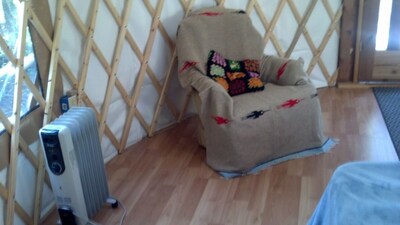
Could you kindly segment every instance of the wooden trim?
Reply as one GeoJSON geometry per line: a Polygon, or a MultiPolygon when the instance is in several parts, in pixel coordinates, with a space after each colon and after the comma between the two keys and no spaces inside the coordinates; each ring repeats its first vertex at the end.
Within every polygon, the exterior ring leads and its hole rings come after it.
{"type": "Polygon", "coordinates": [[[186,11],[186,15],[185,13],[186,17],[192,10],[193,5],[196,0],[189,0],[188,4],[187,5],[187,9],[184,11],[186,11]]]}
{"type": "MultiPolygon", "coordinates": [[[[179,120],[179,118],[181,119],[180,114],[179,116],[175,107],[171,107],[168,105],[173,105],[173,103],[169,101],[166,94],[171,76],[175,65],[177,61],[176,50],[175,45],[173,49],[172,59],[169,65],[169,69],[168,69],[165,77],[166,77],[162,88],[159,92],[160,95],[152,121],[150,128],[150,131],[148,132],[148,136],[153,136],[156,127],[164,101],[166,101],[168,106],[175,118],[179,120]]],[[[186,9],[184,18],[185,17],[186,17],[190,11],[186,9]]],[[[190,0],[189,4],[190,6],[194,2],[190,0]]],[[[148,68],[150,70],[151,70],[149,66],[148,68]]],[[[148,73],[149,75],[152,73],[148,73]]],[[[152,78],[151,75],[150,78],[152,78]]]]}
{"type": "Polygon", "coordinates": [[[249,0],[246,8],[246,13],[250,15],[250,13],[251,15],[253,8],[254,10],[255,4],[257,0],[249,0]]]}
{"type": "Polygon", "coordinates": [[[43,152],[39,149],[38,156],[38,169],[35,188],[34,208],[33,219],[33,223],[34,225],[38,225],[40,220],[41,211],[42,203],[42,196],[44,184],[43,182],[46,174],[44,158],[43,152]]]}
{"type": "MultiPolygon", "coordinates": [[[[21,69],[22,75],[22,79],[23,79],[35,98],[39,103],[42,108],[45,108],[45,104],[46,104],[44,99],[39,91],[29,78],[26,73],[24,69],[22,71],[21,69]]],[[[13,65],[13,66],[17,67],[17,58],[13,55],[8,46],[3,38],[3,37],[0,36],[0,46],[1,48],[5,53],[7,57],[13,65]]]]}
{"type": "MultiPolygon", "coordinates": [[[[112,69],[104,55],[99,48],[94,40],[95,39],[92,39],[91,44],[92,50],[99,61],[108,75],[109,79],[112,77],[112,69]]],[[[72,4],[67,4],[67,8],[71,14],[72,17],[74,22],[79,29],[82,35],[85,36],[89,32],[82,21],[81,20],[78,14],[72,4]]],[[[118,90],[125,101],[125,103],[129,105],[129,99],[128,94],[117,77],[116,78],[115,83],[117,90],[118,90]]],[[[81,90],[80,95],[84,95],[81,90]]],[[[78,87],[75,88],[79,89],[78,87]]]]}
{"type": "MultiPolygon", "coordinates": [[[[317,49],[307,29],[305,25],[307,23],[304,23],[302,27],[303,27],[302,32],[306,40],[308,45],[313,53],[313,54],[317,52],[317,49]]],[[[301,16],[292,0],[288,0],[288,4],[291,9],[294,16],[298,24],[302,24],[303,18],[302,20],[301,16]]],[[[323,68],[325,67],[325,66],[322,61],[318,61],[319,66],[323,68]]],[[[289,49],[285,56],[286,57],[290,57],[291,53],[291,51],[288,55],[289,49]]],[[[311,7],[312,2],[311,1],[309,7],[311,7]]],[[[293,42],[292,43],[293,45],[293,42]]]]}
{"type": "MultiPolygon", "coordinates": [[[[51,54],[51,48],[47,47],[46,41],[52,42],[50,39],[44,40],[41,36],[40,32],[46,33],[48,37],[53,35],[53,26],[50,13],[49,5],[48,1],[38,0],[31,0],[31,6],[29,18],[29,27],[32,41],[34,46],[35,46],[34,51],[36,56],[41,56],[35,58],[38,68],[39,73],[42,83],[42,92],[45,93],[47,89],[47,83],[49,71],[49,65],[51,54]],[[32,21],[34,16],[35,18],[40,25],[41,30],[39,30],[33,26],[32,21]],[[34,14],[35,11],[38,14],[34,14]]],[[[57,83],[58,87],[62,87],[62,83],[57,83]]]]}
{"type": "Polygon", "coordinates": [[[41,23],[38,17],[35,12],[36,11],[31,10],[30,13],[30,17],[29,19],[31,23],[34,27],[35,29],[38,33],[48,49],[51,50],[52,42],[52,40],[47,32],[45,28],[41,23]]]}
{"type": "Polygon", "coordinates": [[[73,73],[65,61],[62,56],[59,56],[59,64],[61,68],[64,73],[64,74],[67,79],[71,84],[71,85],[75,90],[78,86],[78,82],[73,73]]]}
{"type": "Polygon", "coordinates": [[[364,81],[368,81],[372,80],[372,74],[374,62],[375,54],[375,42],[377,29],[377,25],[379,10],[379,1],[376,0],[370,1],[361,0],[359,9],[360,11],[359,19],[361,20],[358,24],[359,37],[357,38],[356,55],[359,54],[359,58],[355,60],[355,70],[354,75],[353,82],[364,81]]]}
{"type": "MultiPolygon", "coordinates": [[[[36,180],[34,202],[33,221],[32,221],[34,225],[38,225],[40,220],[42,198],[43,186],[45,180],[49,185],[49,178],[47,173],[46,173],[43,154],[41,150],[39,150],[38,155],[38,159],[34,161],[37,163],[33,165],[37,168],[37,175],[36,180]]],[[[45,96],[49,98],[47,98],[47,105],[44,99],[34,85],[30,81],[28,77],[25,81],[30,88],[35,97],[39,102],[41,106],[44,110],[48,112],[53,113],[52,105],[54,101],[54,91],[58,85],[55,80],[57,71],[57,66],[54,68],[50,68],[48,66],[45,70],[41,69],[42,71],[46,71],[50,74],[47,76],[41,75],[42,79],[47,78],[44,80],[52,80],[52,82],[48,82],[48,84],[43,87],[50,96],[45,96]],[[53,69],[54,74],[50,75],[52,70],[53,69]]],[[[41,45],[51,44],[49,43],[51,42],[50,38],[43,38],[48,36],[48,32],[44,28],[38,20],[34,11],[32,7],[29,11],[31,24],[35,25],[36,22],[36,28],[34,25],[35,35],[40,36],[42,39],[41,45]]],[[[34,3],[37,5],[44,6],[47,13],[45,14],[48,16],[48,20],[50,20],[48,6],[48,4],[38,3],[34,3]]],[[[34,157],[32,153],[29,149],[24,151],[24,148],[22,148],[26,156],[34,157]]],[[[43,120],[43,123],[49,122],[52,118],[52,114],[49,114],[47,118],[43,120]]],[[[57,60],[53,62],[56,66],[58,63],[58,59],[53,58],[49,59],[57,60]]],[[[61,14],[58,18],[62,18],[62,13],[63,9],[61,9],[61,14]]],[[[59,32],[61,32],[61,27],[59,27],[59,32]]],[[[55,48],[59,48],[56,45],[55,48]]],[[[50,53],[52,57],[52,53],[50,53]]]]}
{"type": "Polygon", "coordinates": [[[125,4],[124,9],[122,21],[120,28],[112,61],[111,76],[108,81],[104,102],[102,108],[102,113],[99,126],[99,135],[101,140],[104,130],[108,113],[109,108],[111,101],[112,94],[117,76],[118,65],[119,65],[122,49],[126,34],[127,30],[127,23],[131,12],[132,0],[127,0],[125,4]]]}
{"type": "Polygon", "coordinates": [[[25,223],[29,225],[32,225],[33,224],[30,216],[29,215],[18,202],[15,202],[15,211],[16,213],[24,222],[25,223]]]}
{"type": "Polygon", "coordinates": [[[330,78],[328,82],[328,86],[331,87],[335,86],[337,84],[337,80],[339,73],[339,69],[338,67],[330,78]]]}
{"type": "Polygon", "coordinates": [[[28,19],[28,11],[30,3],[29,1],[25,2],[20,2],[23,16],[20,20],[21,27],[19,27],[17,49],[18,49],[16,58],[17,60],[15,76],[14,96],[13,107],[14,126],[12,127],[11,138],[10,157],[9,164],[7,172],[7,189],[8,189],[6,213],[5,225],[14,225],[15,201],[16,203],[15,194],[16,190],[17,160],[19,151],[20,125],[21,118],[20,118],[22,91],[22,87],[24,66],[24,60],[26,41],[26,35],[28,19]]]}
{"type": "Polygon", "coordinates": [[[82,101],[82,96],[85,86],[88,71],[88,67],[92,48],[93,38],[96,22],[98,9],[99,5],[99,0],[93,0],[92,2],[89,23],[88,31],[85,40],[83,55],[83,57],[80,68],[79,76],[80,78],[78,86],[78,105],[80,105],[82,101]]]}
{"type": "Polygon", "coordinates": [[[376,51],[374,61],[374,65],[372,75],[373,73],[373,79],[376,80],[386,80],[399,81],[400,79],[400,51],[376,51]]]}
{"type": "MultiPolygon", "coordinates": [[[[336,22],[337,24],[340,19],[342,14],[342,6],[340,6],[340,8],[337,12],[334,19],[331,23],[320,45],[317,50],[317,52],[314,52],[314,56],[309,65],[309,66],[306,72],[310,74],[315,66],[321,59],[321,54],[322,54],[332,35],[335,30],[336,22]]],[[[330,78],[328,71],[324,70],[322,70],[326,80],[327,81],[329,82],[330,78]]],[[[323,69],[323,67],[320,68],[323,69]]]]}
{"type": "Polygon", "coordinates": [[[13,111],[13,115],[15,119],[14,125],[11,134],[11,140],[10,157],[8,169],[7,179],[8,187],[7,185],[8,192],[7,199],[6,216],[5,225],[12,225],[14,220],[15,202],[16,180],[17,159],[19,150],[20,124],[21,97],[22,95],[22,76],[24,68],[23,65],[25,48],[26,42],[25,43],[28,16],[26,12],[28,8],[29,2],[21,2],[23,10],[23,17],[20,21],[22,25],[21,25],[19,29],[18,36],[19,43],[17,43],[18,52],[17,57],[15,81],[14,92],[13,111]]]}
{"type": "MultiPolygon", "coordinates": [[[[315,7],[318,0],[312,0],[309,4],[306,10],[306,12],[299,24],[298,28],[290,45],[288,49],[285,54],[285,57],[289,57],[292,53],[302,33],[304,33],[305,27],[315,7]]],[[[295,8],[295,5],[293,4],[292,3],[291,8],[295,8]]]]}
{"type": "Polygon", "coordinates": [[[138,77],[136,81],[134,90],[134,94],[132,95],[130,108],[128,114],[127,119],[124,126],[121,144],[119,150],[120,153],[125,149],[127,140],[134,114],[137,102],[139,98],[140,94],[140,90],[142,86],[144,80],[145,72],[148,66],[148,62],[154,42],[156,33],[160,20],[160,16],[162,8],[163,8],[164,0],[158,0],[156,10],[155,16],[154,16],[149,37],[146,46],[143,56],[143,60],[139,72],[138,77]]]}
{"type": "MultiPolygon", "coordinates": [[[[254,7],[259,18],[263,25],[266,32],[267,33],[270,28],[270,24],[267,19],[258,2],[259,1],[256,1],[254,7]]],[[[278,40],[274,34],[272,32],[270,35],[271,41],[278,55],[278,56],[283,57],[284,55],[284,53],[281,46],[280,45],[278,40]]],[[[267,44],[266,42],[264,45],[264,49],[267,44]]]]}
{"type": "MultiPolygon", "coordinates": [[[[93,51],[105,70],[108,76],[111,77],[111,68],[106,59],[98,47],[95,41],[93,39],[91,45],[93,51]]],[[[82,35],[87,34],[88,30],[80,19],[78,14],[72,5],[73,4],[67,4],[66,7],[71,15],[75,24],[79,29],[82,35]]],[[[78,89],[78,81],[73,74],[64,60],[60,56],[60,64],[66,74],[67,78],[72,84],[73,88],[78,89]]],[[[122,85],[116,77],[115,84],[121,95],[124,99],[126,104],[129,104],[129,100],[128,95],[122,85]]],[[[118,140],[109,128],[107,124],[105,126],[105,133],[116,148],[118,148],[119,144],[118,140]]],[[[84,92],[81,92],[80,94],[84,100],[82,101],[84,102],[94,109],[97,109],[84,92]]],[[[102,118],[98,117],[98,121],[102,118]]],[[[102,114],[97,114],[100,115],[102,114]]]]}
{"type": "Polygon", "coordinates": [[[8,191],[6,187],[4,187],[0,182],[0,195],[2,198],[6,200],[8,195],[8,191]]]}
{"type": "MultiPolygon", "coordinates": [[[[21,135],[20,134],[19,141],[19,147],[30,162],[35,168],[36,169],[38,169],[38,162],[32,151],[29,146],[25,141],[21,135]]],[[[11,135],[12,135],[13,126],[4,113],[0,108],[0,121],[4,126],[7,132],[11,135]]],[[[50,184],[48,177],[46,179],[47,184],[50,184]]]]}
{"type": "Polygon", "coordinates": [[[273,32],[278,20],[281,15],[281,14],[286,2],[286,0],[281,0],[280,2],[279,0],[279,5],[278,5],[274,15],[267,29],[267,31],[264,37],[264,46],[266,46],[268,42],[271,38],[271,36],[273,32]]]}
{"type": "MultiPolygon", "coordinates": [[[[140,49],[137,45],[128,29],[126,35],[126,40],[127,40],[132,50],[140,61],[143,61],[143,56],[140,49]]],[[[151,68],[147,66],[146,72],[153,84],[153,85],[157,91],[161,94],[162,88],[155,74],[151,68]]],[[[113,5],[109,0],[105,1],[107,7],[110,11],[113,17],[116,21],[119,26],[121,23],[121,19],[117,11],[113,5]]],[[[166,101],[168,108],[173,115],[174,115],[176,119],[178,116],[178,111],[168,96],[166,96],[166,101]]],[[[151,5],[150,3],[145,3],[147,8],[148,8],[149,12],[154,14],[154,10],[151,5]]],[[[141,125],[147,130],[148,125],[146,124],[145,120],[140,120],[141,125]]],[[[128,106],[130,106],[130,101],[128,96],[126,93],[126,101],[128,106]]],[[[136,110],[136,114],[140,114],[140,112],[136,110]]],[[[193,2],[193,0],[190,1],[193,2]]],[[[160,31],[161,33],[161,28],[160,31]]]]}
{"type": "MultiPolygon", "coordinates": [[[[166,30],[161,21],[160,21],[158,29],[159,29],[160,33],[161,34],[168,45],[171,51],[175,50],[174,49],[175,44],[174,43],[171,39],[166,31],[166,30]]],[[[144,4],[152,17],[154,17],[156,12],[151,4],[148,0],[145,0],[144,3],[144,4]]]]}
{"type": "Polygon", "coordinates": [[[358,82],[359,78],[359,63],[360,59],[361,43],[361,39],[363,22],[364,2],[364,0],[360,0],[359,3],[358,15],[357,24],[357,28],[356,39],[354,67],[353,81],[354,83],[358,82]]]}
{"type": "MultiPolygon", "coordinates": [[[[329,0],[322,0],[322,2],[327,12],[327,13],[331,20],[332,22],[334,19],[335,13],[332,9],[330,5],[329,0]]],[[[340,35],[340,23],[337,23],[335,29],[337,34],[340,35]]],[[[345,1],[343,1],[342,3],[343,5],[345,1]]]]}
{"type": "Polygon", "coordinates": [[[357,83],[348,82],[344,83],[338,83],[338,88],[347,88],[351,89],[358,88],[365,88],[382,87],[400,87],[400,83],[391,83],[393,84],[387,83],[357,83]]]}
{"type": "Polygon", "coordinates": [[[30,80],[25,71],[23,71],[23,77],[22,77],[25,83],[31,92],[34,97],[38,102],[41,108],[45,109],[46,102],[42,95],[34,83],[30,80]]]}
{"type": "MultiPolygon", "coordinates": [[[[15,213],[21,218],[23,222],[29,225],[31,225],[33,224],[31,219],[30,217],[21,206],[18,202],[15,202],[15,213]]],[[[8,199],[8,192],[7,188],[5,188],[0,182],[0,197],[2,197],[6,202],[8,199]]]]}
{"type": "Polygon", "coordinates": [[[65,3],[66,0],[61,0],[57,2],[57,7],[55,25],[55,31],[51,51],[50,69],[49,72],[47,89],[46,98],[46,102],[47,102],[44,114],[44,120],[43,125],[45,125],[51,121],[54,95],[56,81],[57,73],[57,69],[59,57],[59,49],[60,39],[62,27],[63,18],[65,3]]]}
{"type": "MultiPolygon", "coordinates": [[[[87,106],[91,107],[95,112],[97,120],[98,122],[100,119],[101,115],[97,110],[95,106],[86,94],[83,91],[83,97],[82,95],[83,101],[86,105],[87,103],[87,106]]],[[[117,139],[113,133],[112,132],[108,125],[106,123],[105,128],[105,133],[111,142],[114,146],[115,147],[119,146],[119,143],[117,139]]]]}
{"type": "Polygon", "coordinates": [[[139,122],[145,130],[147,133],[148,135],[150,132],[150,127],[146,122],[144,118],[140,112],[138,111],[136,107],[135,106],[134,112],[134,116],[139,122]]]}
{"type": "Polygon", "coordinates": [[[342,17],[340,37],[339,56],[339,73],[337,81],[340,82],[346,82],[353,81],[355,58],[355,53],[357,30],[358,5],[359,1],[355,0],[348,0],[343,2],[343,13],[342,17]]]}
{"type": "Polygon", "coordinates": [[[225,0],[215,0],[215,1],[217,5],[218,6],[223,7],[225,3],[225,0]]]}
{"type": "Polygon", "coordinates": [[[18,64],[17,63],[17,59],[14,56],[6,42],[3,38],[4,37],[0,36],[0,48],[5,54],[8,58],[13,64],[14,65],[18,64]]]}
{"type": "Polygon", "coordinates": [[[151,137],[154,133],[158,120],[164,101],[168,87],[169,83],[173,70],[174,67],[177,61],[176,58],[176,49],[175,49],[172,55],[172,59],[170,63],[169,67],[167,71],[167,75],[165,77],[164,85],[163,85],[158,101],[156,108],[150,128],[149,136],[151,137]]]}
{"type": "MultiPolygon", "coordinates": [[[[161,97],[163,86],[163,85],[160,84],[155,74],[150,67],[147,67],[147,71],[146,69],[147,74],[152,82],[153,85],[161,97]]],[[[165,96],[165,100],[169,110],[170,110],[171,114],[176,118],[178,117],[178,111],[172,101],[168,96],[165,96]]],[[[169,71],[168,69],[167,71],[169,71]]]]}

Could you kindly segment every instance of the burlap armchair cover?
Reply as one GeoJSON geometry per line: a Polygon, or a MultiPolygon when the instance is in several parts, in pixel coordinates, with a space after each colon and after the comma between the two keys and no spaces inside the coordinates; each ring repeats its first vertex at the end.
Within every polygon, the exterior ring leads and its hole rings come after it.
{"type": "Polygon", "coordinates": [[[267,56],[263,54],[263,39],[252,25],[250,17],[242,11],[215,7],[193,12],[181,22],[177,32],[178,77],[182,87],[194,89],[200,100],[199,115],[204,131],[204,144],[206,148],[206,157],[208,165],[225,177],[233,177],[253,173],[273,164],[290,159],[327,151],[334,143],[323,134],[320,104],[316,89],[309,80],[303,68],[303,61],[286,59],[273,56],[267,56]],[[215,50],[228,59],[236,60],[253,59],[260,59],[260,75],[265,84],[265,90],[231,97],[222,86],[206,76],[206,67],[209,50],[215,50]]]}

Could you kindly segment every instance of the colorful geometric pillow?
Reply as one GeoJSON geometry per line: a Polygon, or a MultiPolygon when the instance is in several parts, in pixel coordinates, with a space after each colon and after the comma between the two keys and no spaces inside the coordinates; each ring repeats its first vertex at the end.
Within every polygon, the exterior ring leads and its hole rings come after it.
{"type": "Polygon", "coordinates": [[[259,60],[251,60],[247,59],[242,61],[240,61],[225,59],[222,55],[215,51],[211,50],[209,53],[207,65],[207,75],[222,86],[232,96],[238,95],[246,93],[264,90],[264,84],[260,78],[260,73],[259,60]]]}

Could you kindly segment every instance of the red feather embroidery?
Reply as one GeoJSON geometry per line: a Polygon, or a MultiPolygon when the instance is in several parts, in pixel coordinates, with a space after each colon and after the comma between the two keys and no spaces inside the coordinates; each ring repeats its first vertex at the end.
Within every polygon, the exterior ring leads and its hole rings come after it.
{"type": "Polygon", "coordinates": [[[223,117],[219,116],[213,116],[212,118],[215,120],[218,125],[222,125],[227,124],[230,122],[229,120],[223,117]]]}
{"type": "Polygon", "coordinates": [[[278,108],[291,108],[293,107],[303,100],[304,99],[290,99],[288,100],[279,106],[278,108]]]}
{"type": "Polygon", "coordinates": [[[289,62],[288,60],[287,62],[286,62],[278,69],[277,76],[277,80],[279,80],[285,71],[286,67],[289,62]]]}
{"type": "Polygon", "coordinates": [[[191,67],[195,66],[198,62],[192,61],[186,61],[183,66],[179,71],[179,73],[181,73],[190,68],[191,67]]]}
{"type": "Polygon", "coordinates": [[[200,13],[199,15],[210,16],[216,16],[224,14],[220,12],[202,12],[204,13],[200,13]]]}

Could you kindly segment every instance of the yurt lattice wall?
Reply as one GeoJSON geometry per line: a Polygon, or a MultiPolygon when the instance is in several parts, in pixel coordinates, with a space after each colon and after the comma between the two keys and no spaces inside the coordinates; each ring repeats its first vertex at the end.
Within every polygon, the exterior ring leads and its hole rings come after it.
{"type": "Polygon", "coordinates": [[[79,104],[91,107],[96,111],[99,127],[99,134],[102,140],[103,156],[107,160],[136,142],[144,136],[152,136],[158,130],[181,120],[190,112],[191,92],[180,88],[176,76],[175,33],[180,20],[192,10],[217,5],[224,7],[243,9],[252,17],[253,23],[264,38],[265,53],[294,58],[301,57],[305,60],[305,68],[311,79],[318,87],[334,85],[338,74],[338,54],[339,28],[342,11],[342,0],[309,0],[305,1],[285,0],[262,1],[258,0],[167,0],[93,0],[89,1],[69,0],[49,0],[50,10],[52,14],[54,34],[50,35],[40,21],[36,12],[32,9],[30,0],[21,1],[22,11],[20,35],[17,54],[13,54],[3,37],[0,38],[1,49],[16,68],[13,116],[8,118],[0,109],[0,119],[10,143],[5,152],[10,153],[5,171],[4,182],[0,182],[0,211],[4,211],[5,224],[39,224],[42,212],[48,205],[43,199],[42,192],[49,193],[48,186],[43,184],[48,180],[44,170],[44,161],[38,145],[30,146],[21,136],[21,123],[20,114],[22,85],[27,86],[39,105],[39,109],[44,111],[44,125],[56,117],[53,104],[56,94],[56,81],[63,81],[64,93],[69,90],[76,90],[79,104]],[[38,34],[47,49],[51,52],[50,64],[47,83],[47,91],[44,98],[39,88],[27,77],[23,66],[25,43],[28,22],[38,34]],[[30,200],[19,200],[15,193],[24,189],[17,181],[19,157],[24,157],[33,169],[35,175],[29,188],[35,187],[30,200]]]}

